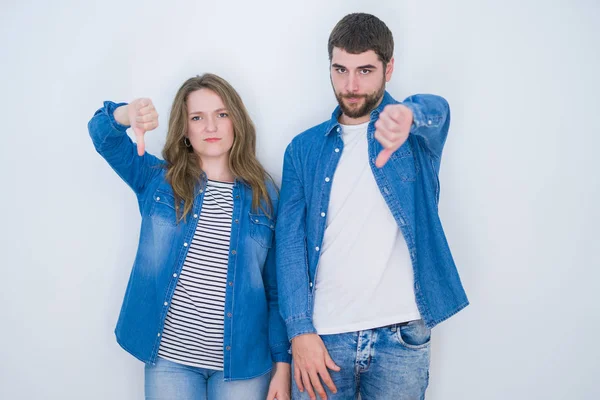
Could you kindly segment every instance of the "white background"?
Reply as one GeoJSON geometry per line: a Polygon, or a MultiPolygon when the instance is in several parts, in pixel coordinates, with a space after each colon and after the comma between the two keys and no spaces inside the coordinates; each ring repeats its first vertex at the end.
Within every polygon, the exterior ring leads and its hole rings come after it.
{"type": "Polygon", "coordinates": [[[378,15],[395,34],[396,71],[387,89],[399,100],[412,93],[437,93],[449,99],[453,118],[441,170],[442,189],[440,211],[449,241],[472,305],[434,330],[429,399],[600,399],[599,300],[600,261],[598,239],[600,192],[598,175],[600,64],[600,3],[596,0],[547,1],[407,0],[374,1],[370,6],[365,0],[307,1],[204,1],[194,0],[129,2],[112,0],[98,1],[2,1],[0,22],[1,230],[0,267],[0,399],[140,399],[143,395],[143,365],[118,347],[113,332],[135,252],[140,220],[134,195],[93,149],[86,123],[103,100],[127,101],[140,96],[152,97],[161,115],[161,127],[147,135],[147,150],[159,155],[163,144],[169,107],[179,85],[190,76],[212,71],[229,80],[242,96],[258,128],[260,160],[279,182],[283,151],[294,135],[328,118],[335,104],[329,81],[326,43],[335,22],[349,12],[362,11],[378,15]]]}

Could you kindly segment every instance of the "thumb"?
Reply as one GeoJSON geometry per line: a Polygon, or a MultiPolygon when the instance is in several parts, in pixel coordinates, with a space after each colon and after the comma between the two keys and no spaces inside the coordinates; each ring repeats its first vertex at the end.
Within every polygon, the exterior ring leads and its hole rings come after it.
{"type": "Polygon", "coordinates": [[[336,371],[340,371],[341,369],[332,359],[329,355],[330,354],[326,354],[325,361],[327,368],[336,371]]]}
{"type": "Polygon", "coordinates": [[[393,152],[393,150],[389,149],[383,149],[379,154],[376,160],[376,166],[379,168],[383,167],[387,162],[391,156],[393,152]]]}
{"type": "Polygon", "coordinates": [[[143,156],[145,152],[144,132],[141,128],[134,127],[134,131],[136,139],[137,147],[137,151],[139,156],[143,156]]]}

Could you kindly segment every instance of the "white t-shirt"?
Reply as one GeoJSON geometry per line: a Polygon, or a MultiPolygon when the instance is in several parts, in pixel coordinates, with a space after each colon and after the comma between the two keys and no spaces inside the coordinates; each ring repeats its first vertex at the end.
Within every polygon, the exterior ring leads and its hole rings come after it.
{"type": "Polygon", "coordinates": [[[419,319],[420,315],[415,300],[413,270],[407,244],[376,183],[368,161],[367,123],[351,126],[342,125],[342,137],[344,148],[334,176],[327,216],[327,222],[315,284],[315,297],[313,324],[319,334],[333,334],[363,330],[419,319]]]}

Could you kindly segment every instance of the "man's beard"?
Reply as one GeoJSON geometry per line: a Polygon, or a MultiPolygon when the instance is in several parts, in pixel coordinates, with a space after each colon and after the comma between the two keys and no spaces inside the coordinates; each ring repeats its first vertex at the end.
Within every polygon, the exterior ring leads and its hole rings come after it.
{"type": "Polygon", "coordinates": [[[343,94],[334,92],[339,105],[342,111],[347,117],[355,119],[363,117],[370,113],[377,105],[383,96],[385,89],[385,80],[380,88],[376,91],[370,94],[343,94]],[[343,100],[348,98],[363,98],[364,101],[361,107],[348,107],[343,100]]]}

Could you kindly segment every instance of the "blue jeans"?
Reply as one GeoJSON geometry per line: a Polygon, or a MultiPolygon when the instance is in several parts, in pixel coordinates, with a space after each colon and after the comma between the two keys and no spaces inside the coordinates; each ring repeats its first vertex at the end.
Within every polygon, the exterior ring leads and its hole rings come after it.
{"type": "MultiPolygon", "coordinates": [[[[342,369],[338,372],[328,370],[338,391],[335,395],[324,385],[328,399],[341,400],[357,400],[359,393],[362,400],[420,400],[425,398],[425,391],[428,385],[430,356],[430,339],[431,331],[421,320],[356,332],[321,336],[324,343],[333,361],[342,369]]],[[[307,391],[300,393],[294,380],[292,394],[293,400],[302,400],[309,399],[307,391]]]]}
{"type": "Polygon", "coordinates": [[[222,371],[191,367],[166,360],[158,357],[155,365],[145,364],[145,400],[235,400],[239,399],[256,400],[265,400],[267,395],[271,377],[269,373],[250,379],[224,382],[224,375],[222,371]]]}

